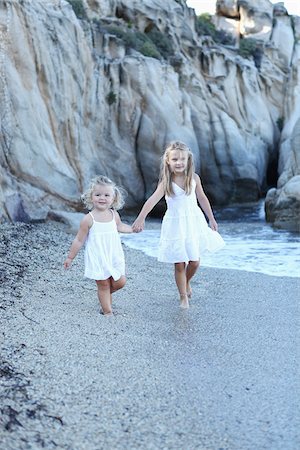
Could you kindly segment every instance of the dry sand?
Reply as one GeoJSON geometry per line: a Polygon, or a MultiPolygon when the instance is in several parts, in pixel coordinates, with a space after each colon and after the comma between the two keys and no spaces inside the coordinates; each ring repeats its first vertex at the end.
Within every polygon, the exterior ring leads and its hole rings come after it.
{"type": "Polygon", "coordinates": [[[115,316],[109,317],[100,316],[94,282],[83,278],[83,251],[78,255],[70,272],[63,270],[62,263],[73,237],[58,223],[35,225],[17,224],[0,226],[0,276],[1,346],[0,379],[1,413],[0,424],[1,448],[8,450],[27,449],[127,449],[294,450],[300,447],[299,426],[299,279],[270,277],[262,274],[201,268],[195,277],[193,285],[194,294],[189,311],[180,309],[173,277],[173,267],[125,247],[128,281],[124,289],[114,295],[115,316]]]}

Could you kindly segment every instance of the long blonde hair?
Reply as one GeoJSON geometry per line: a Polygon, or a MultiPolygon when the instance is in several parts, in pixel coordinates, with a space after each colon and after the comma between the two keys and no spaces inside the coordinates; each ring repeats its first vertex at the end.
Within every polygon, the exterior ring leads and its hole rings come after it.
{"type": "Polygon", "coordinates": [[[162,158],[160,174],[160,181],[163,185],[165,195],[170,196],[174,195],[174,192],[172,184],[172,176],[168,162],[171,151],[175,150],[187,153],[188,158],[186,171],[185,173],[184,190],[187,195],[191,194],[192,187],[192,183],[194,170],[193,155],[191,151],[187,145],[179,141],[174,141],[169,143],[164,152],[162,158]]]}
{"type": "Polygon", "coordinates": [[[88,209],[93,209],[92,196],[94,190],[97,185],[107,185],[112,187],[114,192],[114,198],[113,202],[111,206],[114,210],[118,210],[122,208],[125,202],[124,199],[126,195],[126,191],[122,188],[118,187],[114,182],[107,177],[102,175],[98,175],[91,180],[88,188],[81,197],[82,200],[88,209]]]}

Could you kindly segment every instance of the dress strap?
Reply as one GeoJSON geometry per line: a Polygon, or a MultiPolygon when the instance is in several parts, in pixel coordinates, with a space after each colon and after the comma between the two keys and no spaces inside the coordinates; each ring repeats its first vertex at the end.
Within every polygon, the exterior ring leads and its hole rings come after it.
{"type": "Polygon", "coordinates": [[[93,224],[95,221],[94,217],[92,213],[92,212],[89,211],[89,213],[91,216],[93,220],[93,224]]]}
{"type": "Polygon", "coordinates": [[[115,220],[115,213],[114,209],[109,210],[113,213],[112,214],[113,220],[115,220]]]}

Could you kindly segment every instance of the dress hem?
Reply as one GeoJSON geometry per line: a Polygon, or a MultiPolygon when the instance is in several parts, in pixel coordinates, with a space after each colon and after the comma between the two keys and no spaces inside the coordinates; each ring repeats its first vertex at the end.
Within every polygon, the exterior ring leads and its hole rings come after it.
{"type": "Polygon", "coordinates": [[[84,274],[84,277],[90,279],[97,281],[101,281],[109,279],[111,277],[115,280],[113,281],[117,281],[123,276],[125,276],[125,273],[121,273],[118,277],[114,276],[111,274],[106,277],[100,277],[92,275],[88,275],[84,274]]]}

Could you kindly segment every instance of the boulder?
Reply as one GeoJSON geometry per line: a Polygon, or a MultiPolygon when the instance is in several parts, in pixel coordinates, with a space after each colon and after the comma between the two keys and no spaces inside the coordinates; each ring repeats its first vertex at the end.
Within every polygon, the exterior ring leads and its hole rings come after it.
{"type": "Polygon", "coordinates": [[[269,41],[272,32],[273,16],[273,7],[272,3],[268,0],[260,0],[256,1],[248,0],[239,0],[240,26],[240,32],[242,36],[246,37],[250,37],[254,39],[258,39],[266,42],[269,41]]]}
{"type": "Polygon", "coordinates": [[[220,16],[230,17],[233,18],[237,18],[239,17],[238,4],[238,0],[217,0],[216,5],[216,14],[220,16]]]}

